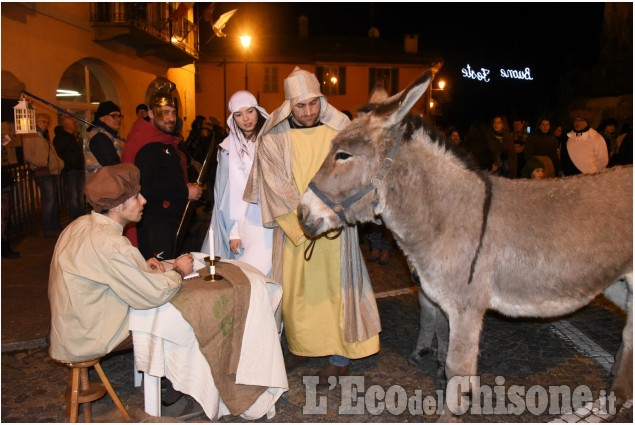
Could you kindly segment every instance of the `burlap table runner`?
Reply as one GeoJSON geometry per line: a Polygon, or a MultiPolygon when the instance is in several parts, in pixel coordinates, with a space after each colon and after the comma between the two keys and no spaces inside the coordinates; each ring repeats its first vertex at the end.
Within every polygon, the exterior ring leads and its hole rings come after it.
{"type": "Polygon", "coordinates": [[[170,302],[179,310],[186,321],[192,326],[201,351],[209,363],[214,381],[222,399],[232,415],[237,416],[246,411],[267,388],[262,386],[243,385],[235,383],[236,375],[249,303],[251,289],[249,279],[238,267],[232,264],[219,262],[216,267],[216,273],[224,276],[223,280],[212,282],[202,279],[210,273],[208,267],[198,270],[200,277],[184,280],[180,294],[170,302]]]}

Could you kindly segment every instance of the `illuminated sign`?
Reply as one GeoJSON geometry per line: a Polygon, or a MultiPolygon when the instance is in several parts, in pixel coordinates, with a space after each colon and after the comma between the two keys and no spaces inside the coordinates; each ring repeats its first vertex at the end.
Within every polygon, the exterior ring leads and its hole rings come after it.
{"type": "MultiPolygon", "coordinates": [[[[490,70],[486,68],[480,68],[480,70],[472,69],[468,63],[466,67],[461,69],[462,77],[485,82],[490,82],[490,70]]],[[[500,68],[500,77],[509,79],[528,80],[533,80],[530,68],[526,67],[524,70],[504,69],[500,68]]]]}
{"type": "Polygon", "coordinates": [[[506,69],[508,70],[501,69],[500,71],[501,77],[508,78],[524,80],[534,80],[531,76],[531,72],[529,67],[526,67],[524,71],[522,70],[516,70],[506,69]]]}
{"type": "Polygon", "coordinates": [[[462,73],[463,77],[469,78],[471,79],[475,79],[479,81],[489,82],[490,81],[489,77],[490,71],[482,67],[480,71],[475,71],[471,69],[470,65],[468,63],[467,68],[462,68],[462,73]]]}

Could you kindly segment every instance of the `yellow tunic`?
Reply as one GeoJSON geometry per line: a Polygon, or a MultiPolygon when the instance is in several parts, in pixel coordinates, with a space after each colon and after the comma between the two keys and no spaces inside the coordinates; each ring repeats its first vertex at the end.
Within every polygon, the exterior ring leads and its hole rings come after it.
{"type": "MultiPolygon", "coordinates": [[[[275,219],[287,235],[283,256],[283,289],[282,310],[285,332],[290,351],[297,355],[316,357],[336,354],[354,359],[368,356],[379,351],[379,334],[360,342],[347,342],[344,337],[344,316],[341,295],[340,239],[329,240],[324,237],[317,239],[309,262],[304,259],[305,250],[310,242],[303,234],[296,213],[292,212],[275,219]]],[[[330,148],[330,142],[337,132],[325,125],[313,128],[291,129],[291,135],[293,146],[293,173],[294,183],[298,193],[303,194],[326,157],[330,148]]]]}

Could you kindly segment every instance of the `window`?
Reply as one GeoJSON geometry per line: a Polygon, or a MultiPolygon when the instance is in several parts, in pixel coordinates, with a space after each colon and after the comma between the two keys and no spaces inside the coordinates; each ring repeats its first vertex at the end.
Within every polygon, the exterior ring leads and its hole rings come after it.
{"type": "MultiPolygon", "coordinates": [[[[89,122],[92,122],[92,115],[96,110],[100,102],[110,100],[119,105],[119,100],[113,84],[100,65],[97,61],[89,59],[85,59],[74,63],[66,69],[59,82],[56,97],[57,102],[60,107],[89,122]]],[[[85,135],[86,127],[78,122],[78,126],[82,135],[85,135]]],[[[57,118],[59,123],[64,114],[60,113],[57,118]]]]}
{"type": "Polygon", "coordinates": [[[383,85],[383,86],[391,97],[398,92],[398,82],[399,72],[398,68],[369,68],[369,93],[374,89],[377,84],[383,85]]]}
{"type": "Polygon", "coordinates": [[[264,74],[264,93],[278,93],[278,67],[274,66],[272,67],[265,67],[264,74]]]}
{"type": "Polygon", "coordinates": [[[76,62],[67,69],[62,76],[58,88],[56,96],[60,101],[65,101],[87,103],[99,103],[106,100],[103,89],[97,78],[87,65],[83,65],[79,62],[76,62]]]}
{"type": "Polygon", "coordinates": [[[316,75],[321,86],[322,95],[346,95],[346,67],[324,67],[318,66],[316,70],[316,75]]]}

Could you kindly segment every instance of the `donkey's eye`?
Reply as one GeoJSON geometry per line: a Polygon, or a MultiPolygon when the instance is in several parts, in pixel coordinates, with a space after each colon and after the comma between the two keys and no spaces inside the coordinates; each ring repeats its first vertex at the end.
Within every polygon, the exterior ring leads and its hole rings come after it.
{"type": "Polygon", "coordinates": [[[337,153],[336,152],[335,159],[336,161],[341,160],[345,160],[353,156],[349,153],[347,152],[341,151],[337,153]]]}

